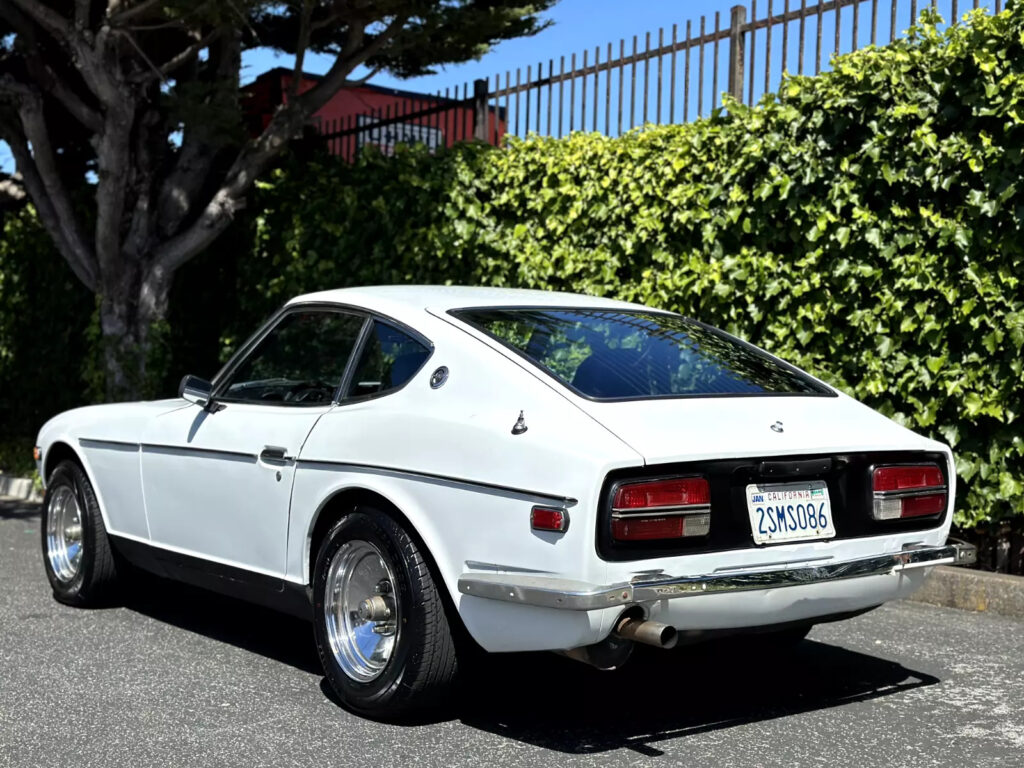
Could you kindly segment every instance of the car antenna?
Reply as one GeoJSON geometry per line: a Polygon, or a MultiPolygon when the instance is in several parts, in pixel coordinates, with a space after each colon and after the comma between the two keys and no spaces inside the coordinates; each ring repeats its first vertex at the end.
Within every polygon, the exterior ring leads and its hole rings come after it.
{"type": "Polygon", "coordinates": [[[525,421],[522,409],[519,414],[518,418],[511,431],[511,434],[518,435],[525,433],[528,429],[525,421]]]}

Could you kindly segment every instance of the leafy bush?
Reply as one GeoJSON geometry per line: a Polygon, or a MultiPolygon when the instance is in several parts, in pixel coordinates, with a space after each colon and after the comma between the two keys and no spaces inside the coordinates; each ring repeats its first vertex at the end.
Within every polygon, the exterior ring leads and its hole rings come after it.
{"type": "Polygon", "coordinates": [[[88,399],[82,377],[82,367],[87,354],[86,328],[94,309],[93,298],[72,273],[55,249],[30,206],[7,214],[0,220],[0,471],[17,472],[33,468],[31,449],[37,431],[44,421],[60,411],[82,404],[88,399]]]}
{"type": "Polygon", "coordinates": [[[816,77],[792,77],[754,109],[732,103],[709,119],[686,125],[653,127],[615,139],[585,134],[513,141],[505,151],[466,145],[435,158],[420,147],[388,158],[368,153],[352,168],[329,158],[280,170],[258,194],[254,252],[239,263],[238,321],[224,339],[230,348],[275,306],[296,292],[352,284],[427,282],[477,283],[581,291],[669,308],[717,324],[815,372],[896,420],[954,446],[961,483],[957,523],[967,527],[1024,513],[1024,456],[1020,412],[1024,405],[1024,232],[1024,43],[1024,7],[1017,3],[996,17],[974,14],[969,24],[940,33],[929,11],[911,39],[837,58],[832,71],[816,77]]]}
{"type": "Polygon", "coordinates": [[[17,477],[25,477],[34,475],[37,471],[32,454],[34,439],[26,437],[17,437],[0,439],[0,474],[4,474],[17,477]]]}

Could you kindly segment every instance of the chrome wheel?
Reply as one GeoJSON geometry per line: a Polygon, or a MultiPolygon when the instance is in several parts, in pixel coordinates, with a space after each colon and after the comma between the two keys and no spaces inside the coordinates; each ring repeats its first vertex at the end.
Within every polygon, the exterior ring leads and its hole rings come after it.
{"type": "Polygon", "coordinates": [[[334,657],[347,676],[358,682],[369,682],[381,675],[391,658],[397,643],[401,618],[395,578],[390,566],[377,547],[362,539],[344,542],[334,555],[327,574],[324,607],[327,636],[334,657]]]}
{"type": "Polygon", "coordinates": [[[52,571],[58,580],[65,583],[70,582],[78,573],[81,563],[83,546],[82,535],[82,517],[79,503],[73,488],[68,485],[61,485],[54,489],[47,508],[47,554],[52,571]]]}

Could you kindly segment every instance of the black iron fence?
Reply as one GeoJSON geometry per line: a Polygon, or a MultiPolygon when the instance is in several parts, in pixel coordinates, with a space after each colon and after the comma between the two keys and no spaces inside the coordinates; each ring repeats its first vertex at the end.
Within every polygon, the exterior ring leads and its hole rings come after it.
{"type": "Polygon", "coordinates": [[[561,136],[573,131],[596,131],[612,137],[646,124],[686,122],[704,116],[720,106],[722,92],[748,105],[779,86],[783,74],[818,74],[833,55],[893,41],[915,23],[922,8],[933,7],[950,23],[958,23],[962,13],[981,7],[1001,12],[1003,0],[748,0],[745,4],[651,33],[538,62],[454,89],[414,98],[319,128],[334,153],[352,157],[361,145],[374,144],[389,152],[396,143],[420,141],[433,148],[473,139],[499,145],[506,134],[561,136]]]}

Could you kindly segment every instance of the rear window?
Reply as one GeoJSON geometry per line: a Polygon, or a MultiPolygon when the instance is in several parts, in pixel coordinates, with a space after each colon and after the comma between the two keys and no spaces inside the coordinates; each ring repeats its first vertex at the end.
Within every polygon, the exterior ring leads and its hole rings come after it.
{"type": "Polygon", "coordinates": [[[644,311],[632,311],[546,308],[538,309],[503,308],[460,310],[451,313],[510,347],[577,392],[592,399],[640,399],[664,397],[768,395],[832,395],[829,390],[788,365],[780,363],[750,345],[715,329],[678,315],[644,311]]]}

